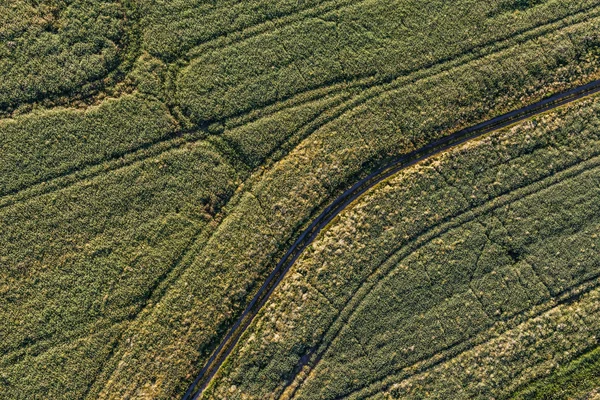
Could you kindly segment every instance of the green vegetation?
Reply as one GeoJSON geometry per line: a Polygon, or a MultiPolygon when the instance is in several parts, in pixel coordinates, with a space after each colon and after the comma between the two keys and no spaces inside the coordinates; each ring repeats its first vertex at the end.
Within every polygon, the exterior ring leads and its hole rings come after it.
{"type": "Polygon", "coordinates": [[[88,165],[114,158],[122,154],[171,137],[177,129],[177,125],[164,105],[153,99],[146,99],[138,94],[105,101],[99,106],[84,111],[65,109],[39,113],[32,113],[17,119],[0,121],[0,150],[3,155],[3,161],[0,167],[0,194],[6,194],[68,173],[88,165]]]}
{"type": "Polygon", "coordinates": [[[397,174],[373,189],[329,226],[294,266],[205,393],[205,398],[241,397],[262,398],[271,394],[302,398],[336,398],[352,394],[356,397],[387,393],[391,398],[444,398],[504,397],[521,384],[548,373],[553,367],[596,345],[599,326],[598,289],[571,304],[563,301],[596,285],[600,274],[597,247],[599,243],[598,196],[600,161],[600,101],[597,97],[583,103],[480,139],[397,174]]]}
{"type": "Polygon", "coordinates": [[[557,88],[568,84],[561,79],[574,75],[571,69],[594,71],[594,50],[581,42],[583,53],[573,52],[577,60],[570,64],[557,63],[555,57],[564,60],[564,46],[571,48],[578,38],[591,34],[597,22],[592,20],[510,49],[416,82],[365,101],[360,97],[354,108],[320,127],[307,127],[309,135],[286,156],[269,167],[253,174],[243,187],[245,194],[240,193],[226,206],[227,216],[202,251],[182,274],[144,322],[132,328],[136,342],[117,350],[114,365],[121,364],[108,379],[109,384],[100,395],[107,397],[126,397],[137,393],[146,396],[162,396],[165,388],[176,388],[179,393],[185,389],[194,371],[198,371],[200,362],[194,363],[193,359],[205,360],[223,333],[243,307],[303,224],[368,164],[389,155],[405,152],[463,126],[516,106],[514,98],[527,103],[546,94],[546,81],[554,73],[557,88]],[[455,91],[447,90],[454,87],[469,88],[462,99],[457,99],[455,91]],[[493,91],[489,82],[495,79],[503,83],[493,91]],[[222,277],[235,273],[236,280],[224,281],[222,277]],[[540,47],[548,57],[539,58],[540,47]],[[534,71],[546,71],[537,77],[534,71]],[[203,314],[203,320],[194,317],[203,314]],[[590,65],[583,60],[589,57],[590,65]]]}
{"type": "MultiPolygon", "coordinates": [[[[76,0],[68,1],[0,2],[0,63],[5,78],[0,89],[0,183],[0,393],[10,398],[179,398],[221,338],[304,225],[350,183],[385,161],[464,127],[600,77],[600,4],[589,0],[495,1],[424,2],[415,0],[379,1],[183,1],[121,2],[76,0]]],[[[496,159],[485,152],[456,161],[455,171],[471,171],[474,179],[491,179],[489,186],[449,188],[441,177],[407,192],[403,202],[416,207],[407,229],[418,231],[423,224],[450,217],[463,208],[478,206],[541,174],[549,175],[593,154],[592,132],[551,142],[573,150],[573,154],[548,151],[546,164],[525,164],[528,152],[544,146],[535,140],[511,142],[496,159]],[[502,168],[501,160],[513,158],[525,163],[500,185],[478,167],[502,168]],[[426,212],[429,203],[413,204],[432,184],[439,185],[438,195],[446,217],[426,212]]],[[[514,259],[490,243],[475,281],[483,290],[517,271],[526,285],[500,315],[504,318],[554,298],[553,290],[573,285],[592,268],[584,263],[581,274],[536,278],[531,261],[515,265],[493,265],[514,259]]],[[[432,313],[459,317],[451,306],[475,300],[456,276],[452,288],[439,287],[430,300],[432,313]],[[437,302],[446,290],[454,291],[445,310],[437,302]]],[[[505,299],[500,293],[473,315],[473,333],[495,319],[495,307],[505,299]]],[[[301,346],[274,358],[273,365],[289,372],[306,349],[301,346]]],[[[487,233],[496,220],[456,229],[455,235],[487,233]]],[[[319,326],[328,326],[327,305],[313,309],[319,326]]],[[[286,381],[279,376],[267,381],[259,397],[286,381]]],[[[326,274],[320,278],[330,284],[344,284],[340,277],[326,274]]],[[[464,333],[454,327],[448,341],[459,341],[464,333]]],[[[329,301],[338,308],[348,291],[329,301]]],[[[356,269],[373,264],[357,256],[356,269]]]]}
{"type": "Polygon", "coordinates": [[[38,376],[48,367],[41,360],[51,359],[51,364],[59,364],[53,371],[57,378],[48,394],[54,397],[81,397],[98,374],[73,374],[79,370],[99,370],[121,336],[127,321],[133,320],[148,303],[160,295],[160,283],[173,271],[177,271],[184,256],[204,228],[210,224],[225,199],[229,197],[237,184],[235,171],[212,146],[201,143],[191,144],[83,181],[58,191],[35,197],[0,210],[0,223],[4,228],[0,241],[2,270],[1,274],[0,329],[3,338],[0,362],[3,378],[0,382],[0,391],[10,397],[43,392],[48,382],[38,376]],[[78,359],[74,354],[82,351],[93,354],[78,359]],[[65,387],[58,382],[68,382],[70,392],[64,393],[65,387]],[[53,358],[69,359],[69,363],[62,364],[53,358]],[[119,327],[113,335],[103,335],[104,331],[113,331],[119,327]],[[92,348],[80,349],[92,342],[92,348]]]}
{"type": "Polygon", "coordinates": [[[588,346],[598,343],[592,332],[598,330],[598,302],[600,298],[598,289],[594,289],[574,303],[561,304],[552,309],[492,338],[488,342],[475,346],[449,361],[434,367],[426,372],[412,376],[399,383],[391,384],[387,390],[376,386],[370,389],[370,396],[365,393],[359,393],[350,397],[375,398],[445,398],[449,396],[460,398],[489,397],[491,393],[499,393],[501,398],[506,398],[508,393],[517,385],[548,373],[559,364],[567,361],[588,346]],[[516,364],[517,370],[512,369],[516,364]]]}
{"type": "Polygon", "coordinates": [[[506,4],[466,0],[449,3],[441,0],[425,2],[402,1],[367,1],[293,24],[200,55],[179,75],[177,98],[184,112],[196,121],[219,119],[284,99],[297,93],[341,81],[372,77],[380,84],[456,57],[467,54],[483,46],[493,46],[496,42],[512,38],[519,33],[598,5],[591,1],[566,2],[562,1],[549,1],[527,10],[523,15],[504,11],[506,4]]]}

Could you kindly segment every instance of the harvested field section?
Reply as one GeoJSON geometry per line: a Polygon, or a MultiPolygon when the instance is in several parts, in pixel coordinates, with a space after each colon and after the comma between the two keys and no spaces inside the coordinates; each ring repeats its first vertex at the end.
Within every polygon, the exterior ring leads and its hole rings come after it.
{"type": "MultiPolygon", "coordinates": [[[[538,307],[550,307],[564,291],[599,275],[597,255],[593,250],[598,244],[598,155],[600,151],[599,100],[595,98],[459,147],[426,163],[408,169],[373,189],[350,209],[342,213],[298,261],[244,336],[204,395],[205,399],[244,394],[258,399],[272,393],[303,398],[333,398],[345,396],[420,362],[426,370],[429,357],[451,357],[470,348],[475,337],[502,330],[538,307]],[[543,263],[558,250],[578,252],[580,258],[554,265],[559,279],[543,263]]],[[[520,366],[512,365],[517,375],[520,366]]]]}

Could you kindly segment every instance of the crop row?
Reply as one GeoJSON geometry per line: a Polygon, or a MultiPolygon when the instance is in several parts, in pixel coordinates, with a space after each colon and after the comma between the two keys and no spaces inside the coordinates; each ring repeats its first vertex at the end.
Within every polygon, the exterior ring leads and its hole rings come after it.
{"type": "Polygon", "coordinates": [[[365,2],[350,8],[306,20],[202,55],[191,62],[178,76],[176,100],[186,115],[196,122],[220,119],[279,101],[297,93],[337,82],[371,76],[387,81],[475,50],[480,47],[502,40],[518,32],[536,27],[598,5],[595,1],[548,1],[517,13],[503,12],[498,2],[481,2],[466,0],[449,4],[443,1],[423,3],[399,0],[391,2],[365,2]]]}
{"type": "Polygon", "coordinates": [[[209,398],[243,394],[260,399],[268,393],[297,395],[303,398],[334,398],[348,394],[466,340],[478,333],[521,313],[598,274],[598,257],[593,250],[598,244],[598,155],[600,151],[600,103],[597,98],[468,144],[408,170],[379,185],[342,215],[316,240],[289,273],[238,345],[205,395],[209,398]]]}
{"type": "MultiPolygon", "coordinates": [[[[596,335],[600,327],[600,290],[596,289],[571,304],[562,304],[495,337],[426,372],[397,383],[389,384],[388,388],[379,393],[368,396],[361,394],[350,398],[368,398],[373,399],[396,398],[421,398],[444,399],[450,397],[457,399],[488,398],[507,398],[519,384],[546,375],[581,352],[598,344],[596,335]]],[[[569,398],[567,392],[563,395],[558,391],[550,397],[537,397],[554,399],[569,398]]],[[[574,390],[571,394],[582,394],[584,386],[574,390]]],[[[593,374],[590,382],[578,382],[585,384],[594,384],[593,374]]],[[[372,393],[382,388],[373,388],[372,393]]],[[[525,397],[531,399],[536,397],[525,397]]]]}
{"type": "Polygon", "coordinates": [[[281,20],[297,21],[306,16],[341,7],[350,5],[352,0],[311,0],[301,1],[279,0],[275,1],[263,0],[254,0],[242,2],[228,0],[215,3],[210,3],[200,0],[188,0],[166,1],[162,0],[149,3],[140,4],[140,12],[143,16],[142,22],[145,27],[144,34],[144,46],[151,55],[168,60],[183,56],[188,49],[216,39],[239,35],[249,31],[267,32],[281,20]]]}
{"type": "Polygon", "coordinates": [[[0,195],[4,195],[82,168],[89,164],[96,164],[132,150],[171,137],[177,128],[175,121],[170,117],[167,108],[157,100],[136,94],[106,101],[99,106],[83,111],[67,109],[57,109],[45,112],[33,113],[18,118],[0,121],[0,153],[3,161],[0,165],[0,195]]]}
{"type": "Polygon", "coordinates": [[[516,399],[537,399],[550,398],[557,399],[578,398],[592,400],[596,400],[600,394],[600,347],[596,347],[575,360],[556,369],[553,374],[544,378],[534,382],[515,393],[512,397],[516,399]]]}
{"type": "MultiPolygon", "coordinates": [[[[159,72],[163,67],[155,65],[151,58],[144,57],[131,74],[140,91],[153,95],[143,100],[141,96],[126,97],[117,102],[113,100],[98,108],[91,108],[87,113],[68,110],[41,112],[12,121],[4,122],[0,129],[5,142],[3,146],[6,160],[4,175],[6,188],[0,187],[0,193],[13,191],[66,173],[79,170],[85,165],[114,157],[168,138],[175,128],[165,107],[163,110],[154,97],[161,97],[159,72]],[[100,153],[95,150],[99,148],[104,149],[100,153]],[[164,121],[158,120],[159,115],[164,121]]],[[[336,85],[318,90],[316,94],[327,97],[326,101],[311,100],[279,111],[275,110],[271,115],[257,114],[258,119],[244,118],[232,125],[230,121],[225,122],[225,139],[234,147],[242,161],[254,167],[260,164],[265,157],[278,149],[281,158],[281,145],[291,138],[294,145],[322,121],[330,120],[361,102],[397,87],[405,86],[414,82],[415,77],[412,81],[407,77],[396,82],[386,89],[381,86],[375,86],[363,93],[364,85],[372,86],[374,81],[367,81],[358,85],[336,85]],[[318,116],[314,123],[305,123],[318,116]],[[334,108],[322,115],[327,108],[334,108]]],[[[559,24],[550,25],[510,39],[504,45],[493,44],[485,52],[493,52],[495,47],[505,48],[516,45],[529,35],[535,37],[554,30],[563,25],[559,24]]],[[[440,72],[438,67],[428,71],[422,71],[420,79],[440,72]]],[[[469,61],[474,55],[470,55],[466,60],[456,59],[454,65],[469,61]]],[[[562,24],[574,22],[565,20],[562,24]]],[[[247,117],[257,113],[253,111],[247,117]]]]}
{"type": "Polygon", "coordinates": [[[17,203],[0,211],[1,272],[0,329],[2,339],[0,365],[0,392],[9,397],[35,397],[37,393],[46,393],[54,398],[79,398],[99,373],[79,374],[81,370],[98,371],[125,328],[150,302],[160,298],[161,283],[174,271],[178,272],[186,254],[203,230],[214,224],[213,219],[226,199],[230,197],[238,183],[236,172],[213,147],[205,142],[184,146],[161,155],[78,183],[65,189],[43,195],[22,203],[17,203]],[[57,365],[52,374],[56,379],[48,382],[44,372],[49,365],[57,365]],[[92,352],[89,357],[78,357],[81,352],[92,352]],[[114,332],[110,334],[88,335],[102,331],[114,332]],[[118,326],[119,333],[116,337],[113,328],[118,326]],[[69,363],[61,363],[60,359],[68,359],[69,363]]]}

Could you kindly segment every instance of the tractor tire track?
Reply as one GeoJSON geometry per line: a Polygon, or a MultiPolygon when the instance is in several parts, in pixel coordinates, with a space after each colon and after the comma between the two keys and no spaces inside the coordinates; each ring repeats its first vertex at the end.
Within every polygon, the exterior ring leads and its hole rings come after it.
{"type": "MultiPolygon", "coordinates": [[[[521,28],[507,34],[478,43],[468,48],[456,51],[455,53],[442,56],[431,62],[424,62],[420,65],[383,77],[378,74],[368,74],[340,77],[304,88],[295,93],[280,97],[272,101],[268,101],[251,109],[242,109],[226,116],[227,120],[240,119],[247,115],[260,110],[276,107],[278,103],[288,102],[301,95],[333,87],[345,83],[357,86],[364,85],[369,89],[378,88],[385,91],[405,83],[402,79],[407,79],[418,73],[442,67],[450,69],[471,61],[493,54],[522,43],[570,26],[576,25],[598,16],[599,3],[543,22],[536,25],[521,28]]],[[[383,92],[367,93],[373,97],[383,92]]]]}

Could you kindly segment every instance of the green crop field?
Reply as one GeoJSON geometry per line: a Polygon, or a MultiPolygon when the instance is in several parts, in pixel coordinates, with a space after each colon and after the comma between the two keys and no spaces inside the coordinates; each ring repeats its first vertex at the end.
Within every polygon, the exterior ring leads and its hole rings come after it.
{"type": "MultiPolygon", "coordinates": [[[[0,0],[0,399],[178,399],[184,393],[280,259],[310,222],[353,183],[395,158],[466,128],[600,78],[600,0],[459,0],[454,2],[406,0],[153,0],[0,0]]],[[[400,172],[361,196],[331,222],[288,272],[203,393],[203,398],[474,398],[548,398],[598,395],[598,340],[599,214],[600,100],[592,96],[480,138],[400,172]]]]}

